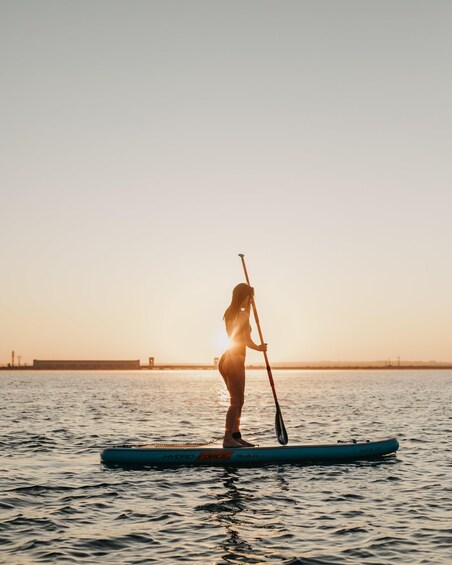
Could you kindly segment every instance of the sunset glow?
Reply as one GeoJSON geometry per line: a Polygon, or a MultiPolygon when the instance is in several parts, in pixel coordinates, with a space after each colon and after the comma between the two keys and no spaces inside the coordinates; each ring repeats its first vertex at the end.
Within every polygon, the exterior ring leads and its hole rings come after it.
{"type": "MultiPolygon", "coordinates": [[[[1,90],[2,142],[0,249],[2,259],[0,363],[9,363],[13,349],[24,363],[37,359],[148,359],[179,362],[210,362],[226,348],[222,318],[233,287],[244,279],[237,253],[246,253],[270,357],[274,362],[378,359],[452,360],[451,173],[448,155],[451,139],[450,7],[445,2],[412,6],[409,21],[402,4],[355,3],[352,18],[345,2],[266,4],[206,3],[193,18],[192,3],[135,2],[133,10],[118,2],[75,3],[6,2],[2,22],[2,67],[6,78],[1,90]]],[[[250,353],[250,362],[263,359],[258,352],[250,353]]]]}

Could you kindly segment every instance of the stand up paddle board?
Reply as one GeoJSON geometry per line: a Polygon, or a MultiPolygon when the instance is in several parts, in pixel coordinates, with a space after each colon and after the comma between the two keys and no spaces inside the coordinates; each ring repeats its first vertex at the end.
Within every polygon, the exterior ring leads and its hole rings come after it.
{"type": "Polygon", "coordinates": [[[134,467],[149,466],[169,467],[178,466],[197,466],[201,465],[238,467],[243,466],[259,466],[268,464],[303,463],[326,463],[354,461],[378,458],[396,452],[400,445],[396,438],[388,438],[377,441],[360,441],[340,442],[332,444],[310,444],[294,446],[282,446],[233,448],[193,446],[117,446],[104,449],[101,455],[102,462],[109,465],[130,466],[134,467]]]}

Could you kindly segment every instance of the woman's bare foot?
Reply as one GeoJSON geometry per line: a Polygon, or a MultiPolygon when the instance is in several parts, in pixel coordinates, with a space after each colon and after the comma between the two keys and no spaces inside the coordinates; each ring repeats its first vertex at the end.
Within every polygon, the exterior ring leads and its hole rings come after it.
{"type": "Polygon", "coordinates": [[[239,441],[232,438],[228,438],[228,439],[225,438],[223,442],[223,448],[240,448],[244,446],[241,442],[240,444],[239,441]]]}
{"type": "Polygon", "coordinates": [[[239,442],[242,446],[247,447],[256,447],[256,445],[249,442],[241,438],[235,441],[239,442]]]}

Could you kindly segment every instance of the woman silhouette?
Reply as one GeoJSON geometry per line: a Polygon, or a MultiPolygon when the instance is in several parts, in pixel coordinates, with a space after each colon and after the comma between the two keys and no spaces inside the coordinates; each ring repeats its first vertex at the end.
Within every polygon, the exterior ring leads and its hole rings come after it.
{"type": "Polygon", "coordinates": [[[251,340],[250,313],[250,308],[254,293],[254,289],[246,283],[240,283],[233,289],[232,300],[223,317],[230,342],[230,346],[220,359],[218,368],[224,380],[230,395],[230,404],[227,412],[223,447],[235,447],[252,446],[254,445],[242,439],[240,429],[240,419],[244,401],[245,381],[245,369],[246,347],[258,351],[267,351],[267,344],[258,345],[251,340]]]}

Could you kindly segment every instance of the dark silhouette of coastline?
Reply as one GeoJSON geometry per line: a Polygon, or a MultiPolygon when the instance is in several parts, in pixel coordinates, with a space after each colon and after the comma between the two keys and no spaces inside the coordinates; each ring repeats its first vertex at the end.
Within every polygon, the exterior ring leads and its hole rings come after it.
{"type": "MultiPolygon", "coordinates": [[[[0,366],[0,371],[40,371],[59,370],[63,371],[80,370],[94,371],[99,370],[132,370],[136,371],[147,370],[171,370],[175,371],[192,370],[212,370],[217,369],[217,359],[212,363],[155,363],[153,357],[151,363],[142,365],[139,360],[34,360],[33,365],[24,364],[20,365],[9,365],[0,366]]],[[[333,370],[438,370],[452,369],[452,362],[420,361],[398,361],[394,363],[388,361],[362,362],[333,362],[303,363],[272,363],[272,367],[276,370],[320,371],[333,370]]],[[[265,364],[248,364],[246,370],[266,370],[265,364]]]]}

